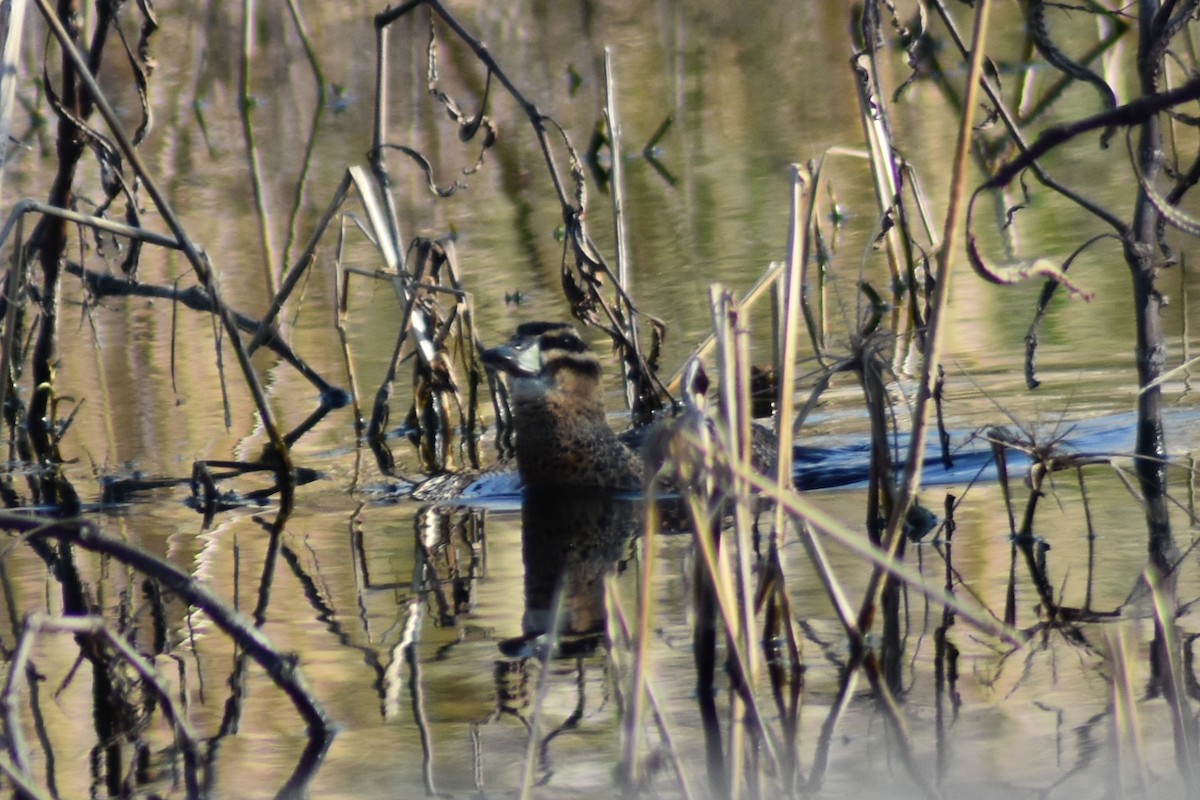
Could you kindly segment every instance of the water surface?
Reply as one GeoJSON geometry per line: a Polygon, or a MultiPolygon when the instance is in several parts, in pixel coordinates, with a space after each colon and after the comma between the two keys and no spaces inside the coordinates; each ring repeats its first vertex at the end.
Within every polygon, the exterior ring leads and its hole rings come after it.
{"type": "MultiPolygon", "coordinates": [[[[207,525],[186,503],[188,487],[157,490],[95,517],[102,527],[175,562],[247,613],[257,605],[265,568],[272,574],[263,630],[278,647],[292,652],[340,731],[310,789],[315,798],[516,795],[539,685],[543,743],[535,797],[612,797],[628,652],[540,662],[513,644],[531,630],[519,510],[451,511],[446,518],[380,496],[393,483],[358,439],[350,409],[333,412],[295,446],[295,460],[323,476],[300,489],[276,559],[267,557],[270,505],[227,510],[207,525]]],[[[715,280],[740,293],[786,251],[789,166],[863,141],[849,65],[848,10],[830,2],[662,3],[454,4],[452,11],[486,43],[511,79],[583,147],[602,112],[601,51],[613,51],[623,126],[632,289],[642,310],[668,323],[662,363],[672,371],[710,329],[707,288],[715,280]],[[672,182],[637,153],[668,114],[674,118],[657,155],[672,182]]],[[[919,769],[951,797],[1071,796],[1132,788],[1143,763],[1156,793],[1179,791],[1165,701],[1146,691],[1136,697],[1143,760],[1120,750],[1106,636],[1124,636],[1134,688],[1147,687],[1152,618],[1137,578],[1146,564],[1145,520],[1116,468],[1086,471],[1093,539],[1075,476],[1062,473],[1041,507],[1037,532],[1050,544],[1050,571],[1063,605],[1123,613],[1072,636],[1051,629],[1015,650],[956,623],[942,632],[958,652],[955,675],[939,674],[936,644],[946,620],[914,592],[907,597],[902,702],[919,769]]],[[[99,499],[101,475],[189,475],[195,459],[254,458],[266,441],[226,348],[224,402],[210,319],[160,301],[109,299],[85,309],[79,285],[69,282],[64,312],[58,394],[83,404],[64,446],[69,476],[85,500],[99,499]]],[[[1079,420],[1126,419],[1135,404],[1129,278],[1116,243],[1097,246],[1072,272],[1095,300],[1057,298],[1042,331],[1037,392],[1023,388],[1023,342],[1040,286],[993,287],[963,269],[955,276],[947,339],[946,417],[957,437],[994,424],[1040,425],[1050,436],[1079,420]]],[[[238,310],[259,315],[268,304],[262,242],[238,110],[239,7],[160,1],[151,97],[156,123],[142,151],[193,238],[212,256],[225,295],[238,310]]],[[[318,92],[283,7],[257,6],[251,86],[273,266],[297,255],[289,215],[304,173],[295,238],[304,242],[348,166],[364,163],[373,112],[374,5],[348,2],[304,9],[330,90],[302,173],[318,92]]],[[[399,155],[388,156],[405,237],[453,235],[483,342],[497,343],[519,322],[568,317],[560,286],[559,213],[539,150],[518,106],[497,93],[488,105],[501,141],[453,198],[432,199],[423,176],[399,155]]],[[[681,760],[701,786],[706,769],[691,647],[692,539],[677,535],[657,537],[650,663],[681,760]]],[[[249,669],[237,734],[221,739],[214,770],[217,796],[270,797],[286,782],[306,742],[301,721],[261,671],[249,669]]],[[[847,655],[844,635],[798,541],[781,546],[806,664],[798,753],[801,770],[811,770],[847,655]]],[[[831,195],[846,214],[830,269],[830,349],[848,352],[860,279],[887,286],[866,162],[841,154],[827,159],[831,195]]],[[[1003,493],[991,478],[929,487],[923,502],[941,515],[947,493],[960,500],[952,559],[963,594],[1002,614],[1012,547],[1003,493]]],[[[426,154],[442,181],[476,160],[477,143],[462,144],[425,91],[426,20],[422,13],[395,26],[389,60],[391,137],[426,154]]],[[[92,791],[91,683],[64,637],[39,640],[34,663],[46,679],[40,706],[60,797],[92,791]]],[[[864,682],[831,737],[821,797],[919,796],[864,682]]],[[[191,720],[204,737],[216,734],[230,693],[232,646],[203,615],[173,603],[166,626],[173,656],[159,656],[158,668],[185,682],[191,720]]],[[[332,383],[350,388],[334,321],[336,235],[326,235],[301,298],[288,304],[286,335],[297,352],[332,383]]],[[[957,120],[930,82],[915,84],[895,112],[898,135],[940,218],[957,120]]],[[[346,324],[358,392],[368,406],[391,358],[400,311],[389,285],[354,279],[346,324]]],[[[1063,257],[1100,226],[1051,193],[1038,190],[1018,220],[1021,255],[1063,257]]],[[[1102,171],[1089,144],[1047,163],[1087,194],[1127,215],[1132,177],[1116,146],[1102,171]]],[[[808,444],[863,442],[868,423],[858,387],[849,375],[835,381],[802,433],[808,444]]],[[[13,648],[21,615],[62,605],[42,562],[18,546],[6,558],[11,626],[0,638],[13,648]]],[[[29,145],[6,172],[6,202],[45,195],[54,166],[51,136],[18,117],[15,134],[29,145]]],[[[264,352],[253,360],[284,428],[300,423],[316,405],[316,392],[302,376],[264,352]]],[[[1183,468],[1194,446],[1191,385],[1185,375],[1167,384],[1176,499],[1190,509],[1192,478],[1183,468]]],[[[1195,349],[1195,276],[1175,268],[1164,276],[1172,366],[1195,349]]],[[[476,104],[485,76],[468,51],[439,28],[441,79],[466,108],[476,104]]],[[[140,579],[115,563],[83,556],[98,606],[109,612],[141,603],[140,579]]],[[[637,541],[623,548],[614,586],[628,615],[636,616],[643,554],[637,541]]],[[[853,526],[864,527],[862,491],[813,492],[813,501],[853,526]]],[[[147,250],[139,274],[144,282],[190,281],[179,255],[147,250]]],[[[34,103],[45,27],[29,19],[22,98],[34,103]]],[[[945,536],[941,532],[908,551],[935,584],[945,571],[945,536]]],[[[588,220],[601,249],[613,253],[609,198],[593,185],[588,220]]],[[[862,594],[868,568],[831,546],[834,568],[852,598],[862,594]]],[[[104,82],[131,121],[138,109],[119,59],[111,59],[104,82]]],[[[893,356],[898,410],[914,393],[908,343],[898,339],[893,356]]],[[[383,265],[347,217],[346,263],[369,270],[383,265]]],[[[1018,50],[1016,7],[996,10],[997,47],[1018,50]]],[[[1016,598],[1018,628],[1037,623],[1036,595],[1023,575],[1016,598]]],[[[1090,112],[1095,98],[1080,88],[1055,106],[1055,119],[1090,112]]],[[[604,361],[614,426],[624,426],[616,361],[604,361]]],[[[769,359],[767,306],[752,314],[756,358],[769,359]]],[[[1180,566],[1180,601],[1198,596],[1194,553],[1180,566]]],[[[400,473],[419,476],[418,459],[402,439],[391,440],[400,473]]],[[[1078,431],[1086,449],[1127,450],[1094,428],[1078,431]]],[[[101,194],[95,169],[78,176],[81,206],[101,194]]],[[[391,421],[403,420],[411,390],[402,372],[391,421]]],[[[1187,605],[1177,621],[1189,649],[1198,622],[1187,605]]],[[[132,793],[183,793],[164,779],[132,793]]],[[[1185,512],[1174,520],[1183,546],[1192,539],[1185,512]]],[[[35,747],[35,774],[46,776],[51,760],[35,747]]],[[[104,270],[106,254],[89,250],[87,266],[104,270]]],[[[148,735],[164,747],[170,734],[160,722],[148,735]]],[[[667,771],[652,785],[674,797],[667,771]]],[[[244,492],[263,485],[248,477],[231,486],[244,492]]],[[[899,57],[886,64],[902,80],[899,57]]]]}

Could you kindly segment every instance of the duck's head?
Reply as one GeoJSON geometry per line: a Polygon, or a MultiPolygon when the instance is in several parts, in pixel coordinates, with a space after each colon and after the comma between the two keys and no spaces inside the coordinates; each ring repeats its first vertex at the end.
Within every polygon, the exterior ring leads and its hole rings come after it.
{"type": "Polygon", "coordinates": [[[595,354],[571,324],[552,322],[533,322],[520,325],[507,343],[482,352],[484,365],[508,375],[515,400],[537,395],[557,395],[561,398],[601,402],[600,365],[595,354]]]}
{"type": "Polygon", "coordinates": [[[489,368],[505,374],[513,416],[517,462],[526,489],[566,487],[612,490],[634,489],[641,485],[641,458],[621,442],[607,424],[600,381],[600,364],[596,355],[570,324],[539,322],[521,325],[507,343],[482,352],[482,360],[489,368]]]}

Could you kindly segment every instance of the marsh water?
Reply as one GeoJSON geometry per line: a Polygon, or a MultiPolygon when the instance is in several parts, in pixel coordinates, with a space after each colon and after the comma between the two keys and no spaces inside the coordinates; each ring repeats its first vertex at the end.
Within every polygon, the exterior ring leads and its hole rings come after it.
{"type": "MultiPolygon", "coordinates": [[[[540,662],[529,639],[547,624],[545,574],[577,576],[579,630],[602,630],[607,608],[596,563],[564,563],[552,530],[586,527],[551,503],[523,545],[520,503],[434,512],[396,495],[346,407],[331,413],[294,445],[294,461],[320,474],[301,488],[277,551],[265,532],[273,501],[227,509],[207,520],[193,509],[187,485],[150,491],[93,513],[100,527],[169,559],[246,612],[261,610],[265,635],[290,652],[339,730],[309,788],[313,798],[516,796],[536,710],[539,741],[533,796],[610,798],[620,750],[623,664],[586,635],[575,654],[540,662]]],[[[1130,280],[1118,244],[1092,248],[1071,270],[1094,299],[1056,297],[1042,332],[1036,391],[1024,388],[1024,339],[1041,285],[991,286],[964,268],[955,277],[947,338],[945,414],[956,447],[982,447],[970,434],[994,425],[1024,427],[1115,458],[1086,470],[1088,508],[1073,472],[1055,479],[1037,519],[1061,604],[1115,614],[1069,635],[1050,628],[1018,649],[944,621],[942,610],[912,592],[904,607],[905,655],[899,696],[917,767],[951,797],[1053,797],[1180,793],[1168,704],[1148,687],[1151,608],[1139,578],[1146,565],[1146,522],[1128,481],[1135,388],[1130,280]],[[1118,718],[1113,643],[1136,690],[1134,719],[1118,718]],[[948,676],[937,652],[948,641],[958,655],[948,676]]],[[[822,158],[839,218],[829,270],[829,346],[849,340],[860,310],[859,280],[887,287],[866,161],[852,76],[849,8],[827,0],[734,3],[661,2],[450,3],[525,94],[584,148],[603,112],[602,50],[612,49],[623,138],[630,285],[642,311],[667,323],[663,368],[672,372],[711,329],[707,287],[715,281],[740,294],[785,253],[789,220],[788,165],[822,158]],[[672,121],[649,161],[640,151],[668,116],[672,121]]],[[[349,166],[365,163],[374,111],[375,4],[305,3],[305,21],[327,83],[323,105],[285,3],[252,3],[251,118],[263,200],[256,205],[238,99],[243,18],[240,4],[159,2],[150,97],[155,122],[141,151],[191,236],[211,257],[227,300],[239,311],[258,316],[270,301],[263,264],[290,265],[349,166]]],[[[190,476],[194,460],[253,459],[267,443],[247,393],[218,356],[211,319],[160,299],[107,297],[95,305],[68,279],[56,394],[77,413],[62,444],[69,478],[85,502],[99,502],[105,478],[190,476]]],[[[500,139],[453,197],[433,198],[422,172],[401,156],[389,155],[401,228],[408,238],[451,234],[482,342],[496,344],[521,322],[569,317],[560,282],[559,209],[531,129],[510,97],[494,92],[488,106],[500,139]]],[[[864,683],[817,754],[847,656],[843,632],[799,542],[784,541],[782,551],[806,660],[796,748],[803,771],[827,758],[815,795],[830,797],[920,796],[864,683]]],[[[268,677],[252,668],[232,691],[232,647],[204,616],[175,603],[165,627],[172,649],[156,665],[184,687],[195,729],[212,737],[234,693],[242,696],[238,727],[213,753],[216,796],[271,797],[285,785],[306,744],[304,725],[268,677]]],[[[337,236],[324,239],[302,293],[286,307],[284,336],[315,371],[369,403],[391,360],[401,309],[388,283],[352,278],[345,320],[353,383],[335,326],[337,236]]],[[[652,673],[678,756],[701,787],[706,763],[691,647],[692,538],[656,536],[652,673]]],[[[33,662],[43,679],[33,767],[66,798],[98,795],[91,685],[65,633],[38,639],[33,662]]],[[[962,593],[1001,617],[1012,555],[1008,510],[994,476],[961,475],[925,489],[922,500],[940,516],[948,493],[958,500],[952,562],[962,593]]],[[[476,161],[478,143],[463,143],[427,94],[428,15],[421,11],[395,25],[389,59],[391,138],[426,154],[440,183],[476,161]]],[[[958,118],[932,84],[917,82],[893,108],[898,136],[940,222],[958,118]]],[[[1016,219],[1017,253],[1061,259],[1098,230],[1094,220],[1045,190],[1016,219]]],[[[1166,383],[1176,537],[1189,546],[1196,403],[1186,371],[1166,383]]],[[[1094,141],[1046,161],[1084,193],[1128,216],[1135,182],[1121,144],[1097,162],[1094,141]]],[[[45,196],[54,166],[53,131],[18,111],[13,133],[23,144],[6,165],[3,205],[45,196]]],[[[42,560],[19,546],[7,549],[4,648],[14,647],[22,616],[62,605],[42,560]]],[[[857,384],[838,378],[800,430],[803,444],[840,449],[864,440],[868,423],[857,384]]],[[[1181,238],[1181,264],[1164,277],[1172,367],[1193,354],[1200,288],[1181,238]]],[[[317,391],[291,367],[263,352],[253,362],[284,428],[296,425],[317,407],[317,391]]],[[[641,543],[606,537],[589,558],[613,564],[615,594],[631,619],[640,603],[641,543]]],[[[486,75],[465,47],[446,35],[439,46],[440,79],[468,108],[481,95],[486,75]]],[[[141,578],[95,557],[83,563],[102,609],[138,611],[141,578]]],[[[30,11],[18,97],[49,114],[37,90],[45,23],[30,11]]],[[[1008,70],[1039,69],[1016,59],[1021,22],[1014,3],[996,9],[994,43],[1008,70]]],[[[1200,626],[1189,605],[1200,593],[1195,554],[1180,564],[1178,625],[1187,650],[1200,626]]],[[[863,491],[844,487],[808,493],[815,503],[851,525],[864,526],[863,491]]],[[[166,285],[191,278],[181,255],[147,247],[139,280],[166,285]]],[[[352,218],[363,210],[346,206],[344,263],[369,271],[383,266],[352,218]]],[[[907,553],[939,585],[947,568],[946,532],[940,529],[907,553]]],[[[119,57],[101,75],[121,114],[135,122],[139,105],[119,57]]],[[[585,332],[603,355],[613,427],[627,427],[619,370],[602,337],[585,332]]],[[[614,249],[609,197],[593,184],[588,222],[602,250],[614,249]]],[[[862,591],[868,567],[831,545],[833,565],[849,594],[862,591]]],[[[121,255],[81,235],[76,256],[93,269],[115,270],[121,255]]],[[[897,398],[912,390],[914,356],[902,336],[893,349],[897,398]]],[[[404,437],[389,439],[398,473],[420,478],[420,460],[404,437]]],[[[756,355],[768,359],[769,305],[758,305],[749,320],[756,355]]],[[[1037,594],[1017,579],[1017,628],[1038,623],[1037,594]]],[[[1053,119],[1088,113],[1095,98],[1080,88],[1062,96],[1053,119]]],[[[96,169],[77,176],[81,210],[101,195],[96,169]]],[[[569,512],[638,519],[641,511],[580,503],[569,512]]],[[[411,387],[398,378],[391,428],[404,419],[411,387]]],[[[167,775],[133,792],[183,796],[167,775]]],[[[1108,64],[1119,92],[1127,54],[1118,45],[1108,64]]],[[[245,493],[258,487],[251,475],[222,488],[245,493]]],[[[660,774],[651,786],[674,797],[674,782],[660,774]]],[[[892,87],[906,75],[896,56],[892,87]]]]}

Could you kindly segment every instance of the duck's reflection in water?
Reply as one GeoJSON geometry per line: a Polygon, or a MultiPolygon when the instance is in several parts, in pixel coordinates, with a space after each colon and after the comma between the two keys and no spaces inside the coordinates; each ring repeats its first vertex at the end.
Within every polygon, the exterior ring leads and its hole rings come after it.
{"type": "MultiPolygon", "coordinates": [[[[633,556],[632,544],[643,520],[643,502],[611,493],[576,489],[559,492],[538,491],[527,493],[522,509],[525,608],[521,619],[521,635],[499,642],[500,656],[493,665],[497,701],[492,713],[475,725],[476,761],[483,759],[483,727],[501,718],[516,718],[527,732],[525,769],[532,769],[537,785],[548,784],[556,772],[551,745],[561,734],[577,728],[586,717],[605,730],[619,712],[620,694],[614,695],[609,667],[605,587],[608,574],[623,570],[633,556]]],[[[561,756],[575,751],[569,745],[561,756]]]]}
{"type": "Polygon", "coordinates": [[[522,544],[525,603],[521,636],[501,642],[500,649],[503,655],[516,658],[544,655],[543,648],[552,647],[552,657],[567,658],[589,655],[606,642],[605,578],[612,570],[620,571],[632,556],[631,544],[643,520],[643,502],[608,491],[573,489],[562,491],[538,490],[527,493],[522,508],[522,544]]]}

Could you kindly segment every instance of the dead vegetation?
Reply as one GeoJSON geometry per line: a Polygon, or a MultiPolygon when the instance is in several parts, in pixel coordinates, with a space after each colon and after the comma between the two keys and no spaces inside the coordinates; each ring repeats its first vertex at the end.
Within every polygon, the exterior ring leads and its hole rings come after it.
{"type": "MultiPolygon", "coordinates": [[[[0,130],[12,130],[15,66],[32,30],[47,37],[42,89],[54,124],[56,174],[44,198],[14,202],[0,234],[10,261],[5,281],[0,395],[10,459],[0,481],[11,548],[31,548],[44,563],[63,615],[33,614],[21,626],[4,695],[6,757],[0,769],[22,797],[57,796],[52,772],[39,784],[20,717],[38,715],[30,648],[37,637],[71,635],[106,706],[96,710],[97,783],[111,796],[139,795],[147,730],[159,716],[171,732],[172,789],[190,797],[210,792],[220,741],[237,732],[247,663],[257,663],[292,702],[309,742],[280,795],[303,792],[331,742],[333,724],[302,676],[303,663],[275,648],[262,631],[282,535],[296,509],[295,487],[322,477],[292,457],[293,446],[332,413],[346,408],[382,474],[403,482],[390,435],[402,417],[425,475],[479,469],[491,460],[478,447],[486,419],[495,416],[504,452],[504,388],[482,368],[472,297],[453,234],[417,236],[397,208],[393,172],[417,169],[434,205],[495,160],[507,143],[489,110],[502,101],[518,108],[560,218],[563,309],[613,342],[635,424],[671,416],[649,457],[684,490],[676,507],[660,506],[650,484],[642,521],[626,508],[562,563],[526,564],[527,603],[535,565],[543,567],[537,609],[544,622],[502,647],[520,684],[480,726],[506,715],[520,718],[529,735],[519,792],[528,797],[549,772],[549,742],[580,719],[549,727],[540,711],[550,659],[606,659],[620,700],[622,745],[615,780],[626,793],[667,791],[686,797],[810,796],[822,788],[838,723],[862,682],[889,728],[890,745],[917,793],[939,797],[940,776],[922,766],[904,710],[911,605],[919,597],[935,612],[939,702],[953,693],[956,625],[1013,660],[1030,656],[1036,637],[1062,637],[1105,660],[1123,743],[1136,745],[1134,694],[1121,636],[1088,627],[1122,612],[1064,605],[1037,517],[1058,473],[1073,473],[1086,506],[1088,473],[1113,466],[1109,454],[1078,453],[1027,425],[986,431],[1011,524],[1008,603],[996,613],[953,565],[953,535],[963,499],[946,496],[933,540],[945,570],[936,578],[911,563],[905,547],[935,524],[918,500],[927,463],[953,461],[942,406],[947,364],[943,316],[964,265],[990,282],[1046,281],[1026,336],[1026,384],[1035,389],[1038,330],[1057,291],[1088,296],[1070,268],[1086,251],[1116,241],[1132,278],[1139,398],[1130,496],[1146,513],[1148,544],[1143,583],[1156,619],[1151,684],[1171,709],[1178,784],[1195,795],[1197,746],[1188,661],[1175,623],[1177,570],[1184,556],[1175,536],[1162,416],[1167,343],[1158,280],[1177,261],[1166,229],[1200,232],[1180,206],[1200,174],[1170,142],[1193,141],[1197,119],[1182,109],[1200,96],[1190,26],[1200,1],[1144,3],[1135,12],[1091,0],[1074,17],[1028,1],[1025,58],[1043,58],[1056,76],[1038,92],[1022,78],[1006,84],[989,56],[990,1],[976,0],[969,43],[959,31],[963,15],[934,0],[908,20],[894,4],[869,0],[855,10],[853,70],[866,151],[835,150],[791,170],[792,203],[787,255],[742,296],[723,286],[707,287],[713,332],[681,365],[661,364],[666,324],[638,305],[626,243],[621,123],[614,63],[606,58],[606,106],[590,148],[581,151],[452,9],[437,0],[415,0],[375,15],[373,125],[365,164],[345,164],[332,196],[304,199],[316,137],[309,138],[282,255],[272,236],[250,91],[250,37],[242,45],[241,107],[268,302],[259,314],[221,292],[222,256],[190,236],[139,148],[155,131],[146,92],[154,76],[156,18],[151,4],[95,3],[86,31],[73,3],[35,0],[28,28],[9,22],[0,95],[0,130]],[[64,280],[78,279],[88,308],[140,298],[210,319],[227,425],[232,393],[250,397],[267,443],[252,459],[198,460],[186,475],[106,476],[100,504],[81,499],[60,447],[75,417],[57,392],[64,280]],[[261,520],[268,554],[253,613],[244,615],[179,566],[112,535],[85,513],[173,484],[188,485],[206,528],[226,510],[271,501],[261,520]],[[692,643],[707,779],[698,782],[664,712],[651,648],[657,576],[661,517],[683,518],[694,541],[692,643]],[[863,518],[839,520],[794,487],[793,443],[826,390],[852,375],[869,422],[863,518]],[[180,658],[160,636],[148,647],[137,631],[169,601],[202,611],[236,646],[224,716],[215,734],[197,732],[155,668],[159,658],[180,658]],[[810,632],[798,614],[783,547],[801,544],[846,640],[838,690],[814,744],[800,736],[810,632]],[[390,50],[399,45],[422,54],[426,92],[478,156],[449,179],[395,127],[390,50]],[[937,89],[960,130],[948,190],[933,204],[891,116],[917,79],[937,89]],[[875,247],[887,264],[888,286],[857,279],[837,245],[839,222],[826,169],[829,160],[864,157],[877,202],[875,247]],[[1075,251],[998,264],[988,243],[1013,253],[1031,178],[1089,213],[1104,232],[1083,234],[1075,251]],[[287,336],[287,312],[296,310],[323,247],[333,252],[343,375],[322,375],[287,336]],[[1058,148],[1093,148],[1097,130],[1109,153],[1132,163],[1132,217],[1127,221],[1051,173],[1045,164],[1058,148]],[[389,366],[377,386],[361,386],[350,336],[356,299],[376,284],[392,290],[396,305],[389,366]],[[76,563],[78,551],[100,552],[144,580],[142,605],[113,619],[76,563]],[[318,402],[291,431],[282,429],[254,358],[263,348],[313,387],[318,402]],[[641,586],[636,616],[628,615],[604,574],[636,527],[641,586]],[[1137,96],[1121,103],[1094,65],[1118,44],[1136,48],[1137,96]],[[96,73],[120,59],[142,109],[133,131],[102,90],[96,73]],[[1047,125],[1050,104],[1076,82],[1094,86],[1103,107],[1086,118],[1047,125]],[[607,257],[589,229],[592,175],[605,185],[613,205],[615,256],[607,257]],[[148,247],[178,251],[191,271],[178,281],[139,267],[148,247]],[[753,395],[771,411],[772,463],[756,470],[753,395]],[[453,88],[441,69],[447,52],[468,53],[481,90],[453,88]],[[72,190],[83,167],[103,174],[104,200],[85,214],[72,190]],[[1074,61],[1056,43],[1060,26],[1101,30],[1088,53],[1074,61]],[[827,557],[830,546],[850,551],[869,578],[856,594],[827,557]],[[1037,619],[1021,620],[1014,597],[1026,579],[1040,600],[1037,619]],[[771,342],[751,348],[749,316],[772,316],[771,342]],[[912,78],[891,86],[884,66],[903,50],[912,78]],[[899,392],[898,364],[916,361],[914,397],[899,392]],[[89,252],[119,253],[119,274],[89,264],[89,252]],[[373,249],[372,266],[344,257],[351,238],[373,249]],[[1030,456],[1021,488],[1007,464],[1014,451],[1030,456]],[[990,205],[1003,224],[982,234],[980,205],[990,205]],[[855,288],[850,302],[829,292],[834,280],[855,288]],[[766,348],[773,362],[756,372],[750,354],[766,348]],[[321,211],[309,226],[300,210],[307,203],[321,211]],[[250,474],[268,477],[266,486],[245,489],[250,474]],[[537,664],[540,684],[530,688],[526,671],[537,664]],[[146,224],[146,206],[167,230],[146,224]]],[[[415,589],[453,626],[478,569],[485,522],[480,513],[425,508],[417,520],[422,577],[415,589]]],[[[288,22],[305,45],[315,89],[314,135],[331,96],[297,4],[288,2],[288,22]]],[[[374,661],[387,715],[396,713],[400,682],[374,661]]],[[[574,520],[573,510],[539,505],[537,535],[553,541],[545,520],[574,520]]],[[[654,154],[669,116],[641,152],[669,182],[674,178],[654,154]]],[[[406,633],[413,706],[419,708],[419,666],[406,633]]],[[[361,533],[351,524],[359,572],[370,583],[361,533]]]]}

